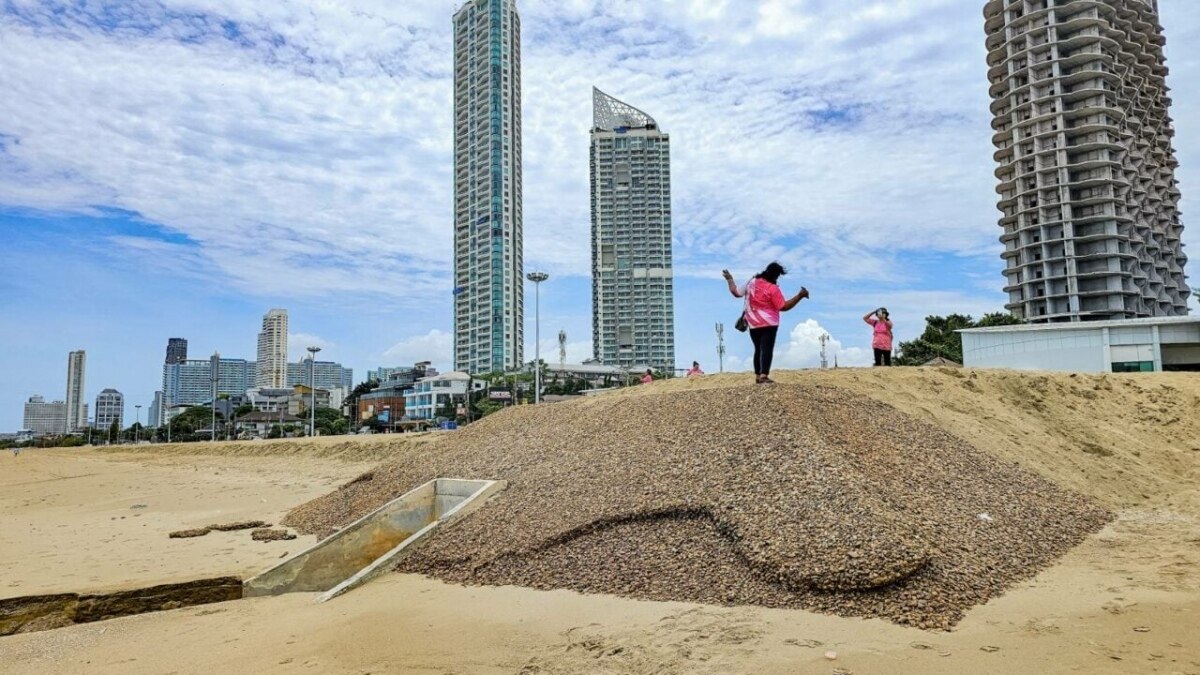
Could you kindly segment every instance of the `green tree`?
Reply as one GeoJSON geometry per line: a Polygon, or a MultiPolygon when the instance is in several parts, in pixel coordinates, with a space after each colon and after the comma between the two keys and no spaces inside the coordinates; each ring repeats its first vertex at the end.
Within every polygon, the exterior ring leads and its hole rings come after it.
{"type": "Polygon", "coordinates": [[[111,444],[116,443],[120,435],[120,427],[118,421],[114,419],[111,424],[108,430],[108,443],[111,444]]]}
{"type": "Polygon", "coordinates": [[[1020,324],[1024,322],[1006,313],[997,312],[987,314],[977,322],[969,315],[953,314],[946,316],[926,316],[926,327],[921,336],[913,340],[900,343],[896,363],[903,366],[918,366],[940,357],[959,363],[963,362],[962,347],[962,336],[956,331],[972,328],[1020,324]]]}

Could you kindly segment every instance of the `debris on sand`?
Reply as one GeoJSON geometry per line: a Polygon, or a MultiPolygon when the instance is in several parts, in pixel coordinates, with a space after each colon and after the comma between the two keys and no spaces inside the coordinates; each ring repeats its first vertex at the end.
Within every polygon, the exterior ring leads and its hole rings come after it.
{"type": "Polygon", "coordinates": [[[284,522],[299,531],[324,535],[436,476],[508,480],[508,489],[483,509],[436,533],[398,567],[453,582],[571,589],[649,599],[802,608],[848,616],[880,617],[923,628],[948,629],[970,609],[1035,574],[1112,518],[1096,503],[880,402],[836,387],[779,384],[650,394],[635,397],[605,396],[545,406],[522,406],[498,413],[375,469],[370,480],[355,481],[292,512],[284,522]]]}
{"type": "Polygon", "coordinates": [[[190,538],[203,536],[208,534],[211,530],[211,528],[206,527],[204,528],[186,529],[172,532],[169,534],[169,538],[190,538]]]}
{"type": "Polygon", "coordinates": [[[256,541],[261,541],[265,542],[269,541],[290,540],[296,539],[298,535],[290,533],[287,529],[257,529],[252,532],[252,539],[256,541]]]}
{"type": "Polygon", "coordinates": [[[224,524],[218,524],[210,525],[209,529],[216,531],[236,531],[240,530],[271,527],[271,524],[264,521],[255,520],[249,521],[241,521],[224,524]]]}

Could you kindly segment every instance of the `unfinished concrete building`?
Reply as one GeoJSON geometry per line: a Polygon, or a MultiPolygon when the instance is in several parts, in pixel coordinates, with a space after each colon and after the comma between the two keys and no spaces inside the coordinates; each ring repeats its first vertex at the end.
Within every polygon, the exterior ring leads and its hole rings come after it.
{"type": "Polygon", "coordinates": [[[1155,0],[990,0],[984,8],[999,199],[1009,311],[1032,322],[1058,322],[1186,315],[1189,291],[1186,279],[1177,181],[1163,46],[1165,42],[1155,0]]]}
{"type": "Polygon", "coordinates": [[[672,245],[669,136],[661,131],[652,117],[594,88],[593,93],[594,115],[590,149],[594,357],[603,364],[627,368],[648,366],[671,372],[675,367],[673,305],[672,245]]]}

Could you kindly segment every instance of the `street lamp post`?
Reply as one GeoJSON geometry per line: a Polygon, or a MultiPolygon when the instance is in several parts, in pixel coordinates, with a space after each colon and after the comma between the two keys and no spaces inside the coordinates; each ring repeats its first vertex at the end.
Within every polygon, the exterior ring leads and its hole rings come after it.
{"type": "Polygon", "coordinates": [[[212,387],[211,396],[211,442],[217,441],[216,428],[216,411],[219,386],[219,378],[220,356],[219,352],[215,352],[210,361],[210,371],[212,387]]]}
{"type": "Polygon", "coordinates": [[[140,440],[140,408],[143,407],[139,404],[135,404],[136,415],[135,420],[135,445],[137,445],[140,440]]]}
{"type": "Polygon", "coordinates": [[[549,274],[542,272],[533,272],[527,275],[527,278],[535,283],[535,360],[534,364],[535,372],[535,404],[540,403],[541,385],[540,352],[540,283],[549,279],[549,274]]]}
{"type": "Polygon", "coordinates": [[[315,437],[315,360],[316,354],[322,349],[317,346],[311,346],[306,349],[310,354],[310,424],[309,437],[315,437]]]}

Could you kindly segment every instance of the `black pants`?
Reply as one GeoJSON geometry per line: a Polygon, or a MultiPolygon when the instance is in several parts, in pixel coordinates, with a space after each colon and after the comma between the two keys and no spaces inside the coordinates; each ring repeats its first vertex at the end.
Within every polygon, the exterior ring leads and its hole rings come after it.
{"type": "Polygon", "coordinates": [[[770,326],[759,328],[752,328],[749,332],[755,348],[754,357],[754,367],[756,375],[766,376],[770,374],[778,326],[770,326]]]}
{"type": "Polygon", "coordinates": [[[891,366],[891,350],[874,349],[874,366],[891,366]]]}

